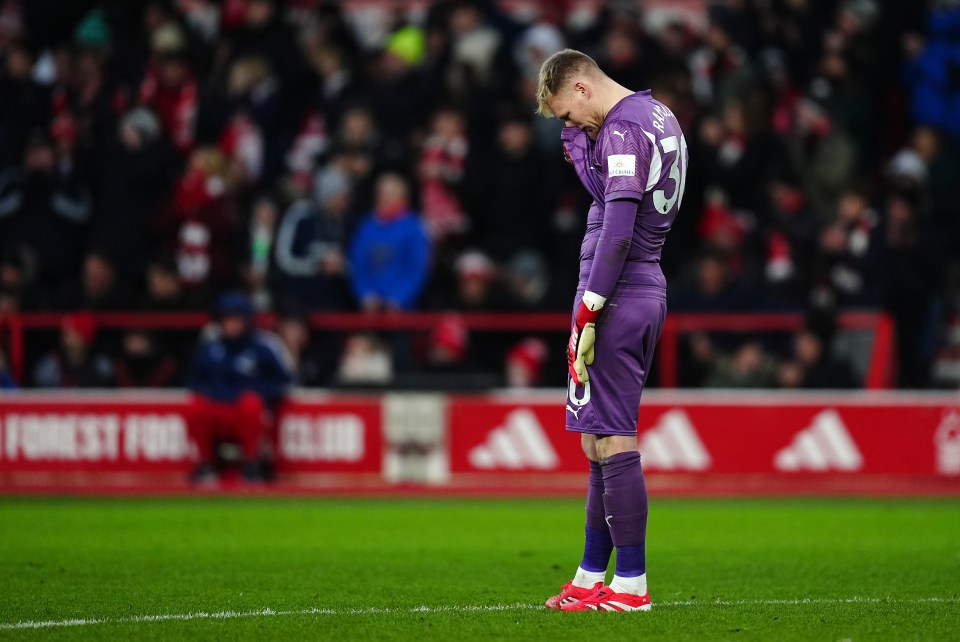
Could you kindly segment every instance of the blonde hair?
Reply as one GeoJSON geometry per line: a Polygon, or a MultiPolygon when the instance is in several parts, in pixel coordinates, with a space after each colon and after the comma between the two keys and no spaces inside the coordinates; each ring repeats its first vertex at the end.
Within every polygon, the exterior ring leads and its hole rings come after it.
{"type": "Polygon", "coordinates": [[[576,76],[583,76],[592,77],[601,72],[596,62],[589,56],[579,51],[571,49],[564,49],[548,57],[542,64],[539,75],[537,93],[537,113],[546,117],[550,117],[554,115],[546,102],[559,92],[570,79],[576,76]]]}

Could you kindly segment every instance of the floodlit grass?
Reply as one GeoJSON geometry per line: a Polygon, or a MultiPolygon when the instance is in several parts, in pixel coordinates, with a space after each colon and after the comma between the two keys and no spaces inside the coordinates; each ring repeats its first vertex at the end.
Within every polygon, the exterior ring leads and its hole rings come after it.
{"type": "Polygon", "coordinates": [[[569,577],[580,559],[582,500],[324,500],[207,497],[192,499],[0,499],[0,639],[327,639],[350,640],[470,639],[615,640],[960,640],[960,502],[953,500],[653,500],[649,530],[648,571],[655,608],[650,614],[556,613],[538,606],[569,577]],[[231,617],[145,620],[143,616],[213,613],[231,611],[231,617]],[[58,622],[57,627],[10,629],[13,622],[58,622]],[[104,621],[61,625],[69,619],[104,621]]]}

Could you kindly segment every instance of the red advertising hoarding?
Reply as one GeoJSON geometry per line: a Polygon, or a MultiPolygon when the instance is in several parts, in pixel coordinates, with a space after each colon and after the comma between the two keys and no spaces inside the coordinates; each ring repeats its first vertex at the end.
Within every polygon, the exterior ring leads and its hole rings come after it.
{"type": "MultiPolygon", "coordinates": [[[[960,478],[960,397],[892,394],[820,395],[687,393],[648,395],[643,404],[638,429],[645,470],[652,473],[795,474],[935,475],[960,478]]],[[[451,470],[454,475],[527,471],[545,473],[578,473],[585,469],[578,434],[565,431],[566,410],[561,393],[556,400],[508,395],[452,398],[449,405],[451,432],[451,470]]]]}
{"type": "MultiPolygon", "coordinates": [[[[87,395],[22,394],[0,397],[0,471],[7,473],[22,471],[65,472],[127,472],[140,473],[187,472],[195,458],[195,449],[189,437],[186,395],[181,393],[108,395],[95,393],[87,395]]],[[[319,397],[308,403],[294,398],[281,409],[273,425],[278,472],[347,472],[380,473],[382,450],[381,401],[378,397],[330,399],[319,397]]]]}
{"type": "MultiPolygon", "coordinates": [[[[639,448],[653,488],[700,490],[762,492],[779,487],[785,492],[818,492],[839,479],[848,485],[832,488],[882,488],[869,480],[883,479],[892,492],[922,492],[934,481],[937,493],[960,493],[960,396],[943,394],[871,393],[838,394],[728,393],[651,393],[645,397],[639,423],[639,448]]],[[[275,420],[273,448],[281,481],[349,490],[362,482],[365,488],[424,483],[434,488],[529,489],[551,487],[573,493],[581,488],[585,464],[578,435],[565,430],[566,411],[561,390],[539,393],[469,395],[344,395],[329,393],[303,393],[292,396],[275,420]]],[[[186,394],[166,393],[13,394],[0,397],[0,488],[32,480],[54,480],[58,474],[122,474],[126,484],[151,475],[154,482],[163,475],[183,481],[196,452],[189,438],[186,394]]]]}

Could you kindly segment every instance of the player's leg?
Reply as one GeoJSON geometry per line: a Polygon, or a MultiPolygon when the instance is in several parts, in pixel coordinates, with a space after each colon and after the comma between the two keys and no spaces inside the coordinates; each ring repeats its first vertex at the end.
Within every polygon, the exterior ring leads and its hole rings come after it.
{"type": "Polygon", "coordinates": [[[582,560],[573,581],[574,585],[582,587],[592,587],[598,582],[605,583],[605,575],[613,549],[613,543],[609,529],[605,520],[604,497],[605,487],[602,469],[598,454],[596,436],[589,434],[582,434],[581,440],[590,468],[586,509],[585,542],[582,560]]]}
{"type": "Polygon", "coordinates": [[[609,528],[612,541],[618,551],[614,578],[609,586],[602,586],[591,595],[561,607],[566,611],[596,610],[611,611],[651,610],[652,606],[647,589],[645,562],[645,548],[647,517],[647,494],[635,435],[598,435],[596,439],[597,452],[603,473],[605,518],[609,528]]]}
{"type": "Polygon", "coordinates": [[[606,523],[603,502],[604,489],[603,476],[597,453],[595,436],[591,434],[581,434],[581,443],[590,467],[586,507],[585,541],[582,559],[574,575],[573,579],[562,587],[560,594],[548,599],[545,605],[549,608],[558,609],[565,605],[571,604],[590,595],[605,583],[606,571],[613,548],[613,543],[606,523]]]}
{"type": "Polygon", "coordinates": [[[619,297],[607,312],[606,324],[598,325],[595,363],[590,371],[589,396],[586,391],[578,421],[568,417],[568,427],[579,425],[581,430],[595,435],[595,443],[603,479],[605,520],[617,553],[615,576],[611,586],[603,588],[596,594],[569,606],[566,610],[648,610],[650,606],[646,583],[645,546],[647,519],[647,493],[637,445],[637,414],[641,395],[665,313],[663,298],[659,293],[640,289],[635,295],[619,297]]]}
{"type": "Polygon", "coordinates": [[[233,425],[236,432],[235,437],[240,443],[243,459],[243,475],[249,481],[260,481],[262,477],[259,464],[259,455],[265,428],[265,406],[260,396],[249,392],[240,396],[234,406],[234,421],[233,425]]]}
{"type": "Polygon", "coordinates": [[[605,518],[609,525],[611,538],[617,552],[615,575],[610,587],[616,593],[625,593],[643,596],[647,593],[645,548],[648,510],[648,499],[636,436],[611,435],[597,438],[597,449],[603,473],[605,518]]]}
{"type": "Polygon", "coordinates": [[[215,480],[216,474],[213,465],[214,446],[213,425],[211,414],[212,408],[212,403],[199,395],[193,394],[189,399],[187,409],[187,424],[189,435],[195,446],[198,454],[197,464],[191,475],[191,480],[197,482],[205,482],[215,480]]]}

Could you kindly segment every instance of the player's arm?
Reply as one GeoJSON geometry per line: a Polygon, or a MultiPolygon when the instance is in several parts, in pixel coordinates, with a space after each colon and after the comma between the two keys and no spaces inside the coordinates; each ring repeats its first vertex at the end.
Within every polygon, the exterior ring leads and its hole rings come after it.
{"type": "Polygon", "coordinates": [[[577,384],[584,384],[589,378],[587,366],[593,363],[593,345],[595,341],[595,324],[607,299],[613,292],[631,246],[639,205],[646,187],[650,163],[650,139],[639,126],[631,122],[618,121],[606,123],[602,141],[598,139],[601,155],[605,159],[604,212],[602,227],[583,298],[576,312],[567,355],[570,373],[577,384]]]}
{"type": "Polygon", "coordinates": [[[630,249],[639,205],[639,201],[631,198],[620,198],[606,203],[602,228],[584,295],[576,311],[574,325],[568,347],[568,364],[571,375],[577,384],[581,385],[590,379],[586,366],[593,364],[593,348],[595,341],[595,324],[607,299],[613,292],[630,249]]]}

